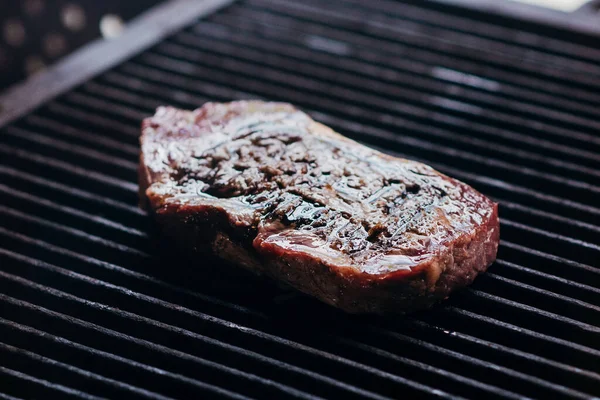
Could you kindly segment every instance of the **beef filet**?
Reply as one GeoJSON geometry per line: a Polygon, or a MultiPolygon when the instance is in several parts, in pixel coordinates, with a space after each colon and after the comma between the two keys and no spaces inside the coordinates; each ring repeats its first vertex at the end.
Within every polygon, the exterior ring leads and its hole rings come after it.
{"type": "Polygon", "coordinates": [[[225,103],[208,103],[193,112],[163,106],[143,123],[141,140],[140,191],[143,204],[151,211],[163,231],[183,246],[201,252],[210,252],[225,260],[284,282],[327,303],[349,312],[404,312],[428,307],[457,288],[467,285],[495,260],[499,238],[497,205],[467,185],[444,175],[421,163],[389,156],[345,138],[288,104],[254,101],[225,103]]]}

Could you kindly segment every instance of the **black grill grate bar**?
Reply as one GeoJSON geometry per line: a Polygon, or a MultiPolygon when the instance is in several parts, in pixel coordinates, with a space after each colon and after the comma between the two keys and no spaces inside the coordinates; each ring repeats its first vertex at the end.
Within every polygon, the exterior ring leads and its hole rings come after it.
{"type": "Polygon", "coordinates": [[[89,123],[96,125],[99,128],[103,128],[102,135],[110,135],[116,132],[118,133],[117,141],[118,140],[128,141],[130,143],[137,144],[139,137],[139,128],[134,128],[130,125],[121,123],[113,119],[103,117],[94,113],[85,113],[63,104],[53,101],[43,108],[63,117],[63,121],[74,119],[87,122],[87,124],[81,124],[83,128],[87,127],[89,123]]]}
{"type": "MultiPolygon", "coordinates": [[[[489,97],[490,99],[498,97],[497,102],[502,98],[524,102],[592,119],[598,112],[597,107],[585,103],[583,99],[579,100],[545,94],[544,91],[528,89],[525,85],[516,85],[508,81],[500,81],[488,79],[475,74],[453,69],[457,65],[441,66],[437,63],[429,64],[419,60],[394,57],[387,57],[384,64],[381,54],[367,47],[354,48],[355,51],[345,54],[337,54],[313,48],[307,42],[306,35],[299,33],[295,35],[281,28],[274,26],[263,26],[258,23],[240,19],[226,14],[219,14],[194,26],[189,33],[184,31],[174,37],[178,40],[184,41],[190,38],[190,33],[203,37],[208,36],[213,40],[220,42],[225,40],[255,49],[261,49],[268,47],[269,51],[296,59],[306,60],[310,56],[312,62],[321,65],[334,65],[339,69],[361,76],[368,76],[393,83],[410,84],[411,79],[422,83],[424,87],[436,87],[440,83],[457,85],[468,95],[489,97]],[[335,60],[334,64],[322,63],[329,60],[335,60]],[[403,75],[410,79],[399,80],[403,75]]],[[[445,64],[452,64],[448,60],[445,64]]]]}
{"type": "Polygon", "coordinates": [[[49,390],[56,395],[59,394],[68,398],[73,398],[71,397],[93,400],[102,400],[102,397],[93,396],[87,393],[41,379],[32,376],[18,371],[0,366],[0,374],[5,376],[2,380],[7,388],[14,387],[22,387],[26,388],[26,391],[33,395],[39,387],[49,390]]]}
{"type": "Polygon", "coordinates": [[[107,104],[106,103],[82,94],[81,92],[73,91],[64,96],[63,101],[69,102],[71,106],[82,106],[94,111],[109,115],[112,117],[120,118],[124,121],[130,121],[138,124],[148,115],[138,107],[122,107],[114,109],[107,108],[107,104]]]}
{"type": "Polygon", "coordinates": [[[560,231],[564,232],[565,228],[575,230],[578,232],[577,237],[584,237],[590,239],[590,241],[594,242],[593,237],[600,233],[600,227],[595,225],[565,217],[560,215],[543,211],[494,196],[494,197],[502,206],[503,210],[509,210],[517,212],[526,217],[521,218],[520,220],[525,220],[534,216],[541,221],[545,221],[549,222],[548,226],[544,226],[545,229],[551,230],[553,225],[561,225],[560,231]]]}
{"type": "MultiPolygon", "coordinates": [[[[314,381],[333,386],[347,393],[345,395],[356,394],[365,397],[379,399],[387,398],[363,390],[356,387],[259,354],[252,351],[224,343],[181,328],[176,327],[154,320],[77,297],[64,292],[35,283],[25,279],[0,272],[1,276],[23,286],[27,286],[50,295],[82,304],[87,308],[94,309],[113,314],[125,319],[130,319],[171,332],[181,334],[205,344],[236,352],[246,357],[253,358],[263,363],[271,364],[282,370],[307,377],[314,381]]],[[[229,367],[189,354],[135,337],[123,334],[85,321],[34,305],[28,304],[29,308],[42,313],[63,319],[67,318],[73,323],[85,328],[93,329],[107,335],[121,338],[129,343],[141,345],[154,351],[166,354],[201,365],[220,370],[234,376],[240,377],[247,382],[258,382],[289,395],[302,398],[311,398],[304,393],[297,391],[292,388],[241,370],[229,367]]],[[[400,377],[339,357],[334,357],[338,361],[342,361],[372,375],[386,378],[392,381],[419,391],[430,392],[434,389],[400,377]]],[[[127,292],[126,290],[114,285],[101,282],[70,272],[66,273],[71,277],[82,280],[93,285],[100,285],[127,292]]],[[[215,318],[187,310],[204,320],[215,322],[215,318]]],[[[231,323],[221,320],[218,322],[234,329],[250,329],[231,325],[231,323]]],[[[10,303],[15,303],[15,299],[1,294],[0,299],[10,303]]],[[[29,260],[27,261],[35,263],[37,267],[52,267],[45,263],[29,260]]],[[[13,253],[11,256],[23,260],[28,258],[13,253]]],[[[157,299],[152,299],[153,304],[164,303],[157,299]]],[[[324,357],[331,358],[331,354],[320,352],[324,357]]],[[[0,250],[4,254],[11,254],[7,251],[0,250]]],[[[136,294],[141,297],[148,298],[147,296],[136,294]]],[[[166,307],[173,309],[171,304],[166,307]]],[[[176,307],[179,312],[182,307],[176,307]]],[[[20,304],[25,302],[17,300],[20,304]]],[[[268,336],[272,338],[281,338],[268,336]]]]}
{"type": "MultiPolygon", "coordinates": [[[[109,329],[101,327],[95,324],[18,299],[0,294],[0,300],[7,304],[15,305],[22,309],[28,309],[56,320],[68,321],[87,330],[93,330],[110,337],[125,341],[130,345],[134,345],[154,352],[163,354],[193,363],[199,368],[219,371],[233,380],[239,380],[238,384],[247,385],[258,384],[270,391],[295,398],[314,399],[315,397],[289,387],[249,373],[206,360],[202,358],[134,337],[109,329]]],[[[4,273],[0,273],[2,277],[22,286],[45,291],[48,295],[56,296],[73,301],[78,301],[92,307],[95,303],[83,300],[63,292],[39,285],[27,280],[4,273]]],[[[386,397],[374,396],[368,397],[378,399],[387,399],[386,397]]],[[[119,311],[106,306],[105,311],[119,311]]],[[[137,320],[143,320],[139,316],[137,320]]],[[[188,333],[194,336],[193,332],[188,333]]],[[[181,334],[183,330],[179,330],[181,334]]]]}
{"type": "MultiPolygon", "coordinates": [[[[509,373],[509,375],[518,377],[522,379],[526,379],[533,382],[537,384],[544,384],[545,382],[540,380],[534,379],[532,379],[527,376],[523,374],[515,373],[513,371],[507,370],[508,371],[503,371],[509,373]]],[[[493,368],[496,369],[501,369],[503,368],[497,366],[493,368]]],[[[557,389],[551,385],[552,388],[557,389]]],[[[48,290],[48,288],[47,288],[43,290],[48,290]]],[[[573,393],[577,393],[574,390],[573,393]]],[[[43,289],[41,286],[39,287],[43,289]]],[[[139,319],[137,316],[136,319],[137,317],[139,321],[139,319]]],[[[487,367],[490,368],[490,366],[487,367]]]]}
{"type": "Polygon", "coordinates": [[[593,263],[599,259],[600,255],[600,246],[595,244],[576,239],[560,234],[553,233],[504,218],[502,218],[501,223],[504,229],[510,228],[516,231],[521,231],[526,235],[532,237],[533,235],[540,236],[542,240],[559,245],[564,246],[564,248],[557,251],[557,253],[565,253],[573,259],[587,260],[586,262],[593,263]],[[572,251],[580,251],[585,254],[575,257],[573,257],[572,251]]]}
{"type": "MultiPolygon", "coordinates": [[[[571,297],[567,295],[560,294],[505,277],[494,273],[488,273],[484,278],[480,279],[478,288],[488,289],[488,285],[480,284],[489,281],[496,283],[501,283],[505,285],[494,285],[503,288],[510,288],[510,291],[521,290],[528,296],[537,296],[542,301],[556,300],[556,304],[561,306],[554,309],[563,309],[571,311],[568,315],[575,315],[589,324],[596,324],[600,317],[600,306],[588,303],[571,297]]],[[[599,291],[592,288],[588,287],[585,289],[592,289],[591,293],[599,291]]],[[[506,298],[510,295],[506,292],[502,295],[506,298]]],[[[502,259],[498,261],[504,262],[502,259]]]]}
{"type": "MultiPolygon", "coordinates": [[[[136,112],[141,112],[146,117],[150,116],[144,110],[154,110],[157,106],[156,100],[142,96],[136,93],[121,91],[108,87],[103,87],[92,81],[88,81],[81,87],[92,92],[97,91],[106,90],[106,92],[110,97],[117,98],[125,104],[132,105],[136,105],[136,112]]],[[[82,97],[82,91],[72,93],[82,97]]],[[[139,123],[141,120],[137,120],[139,123]]]]}
{"type": "MultiPolygon", "coordinates": [[[[464,384],[472,388],[478,388],[488,392],[487,393],[485,394],[492,394],[490,392],[510,393],[511,392],[506,392],[496,387],[490,385],[482,384],[474,380],[446,371],[435,368],[422,363],[412,361],[402,357],[395,357],[395,361],[409,366],[416,367],[424,371],[438,375],[442,378],[448,378],[456,383],[464,384]]],[[[379,398],[377,397],[365,392],[366,393],[361,393],[367,397],[376,398],[379,398]]],[[[515,398],[514,394],[510,397],[515,398]]]]}
{"type": "MultiPolygon", "coordinates": [[[[421,103],[429,105],[437,103],[439,107],[431,109],[415,106],[406,102],[399,103],[360,91],[350,89],[344,85],[335,85],[322,81],[318,81],[313,77],[304,77],[265,65],[240,61],[221,55],[212,55],[206,51],[198,52],[179,47],[176,51],[172,45],[162,44],[155,50],[159,52],[145,54],[138,59],[145,64],[171,72],[176,72],[183,76],[193,77],[197,75],[209,76],[218,82],[228,76],[230,81],[234,73],[232,85],[248,85],[246,81],[261,76],[260,84],[262,91],[270,95],[274,88],[278,88],[281,96],[289,97],[299,86],[303,92],[293,97],[307,103],[315,103],[315,95],[328,94],[322,99],[321,104],[329,104],[329,108],[336,109],[334,98],[349,103],[347,112],[351,110],[350,105],[359,105],[364,118],[372,119],[372,123],[379,125],[389,125],[399,129],[404,127],[401,116],[427,120],[431,126],[431,115],[442,112],[451,114],[455,111],[465,113],[475,120],[494,113],[488,110],[483,111],[477,106],[456,102],[440,97],[430,98],[421,103]],[[375,106],[386,111],[385,114],[371,109],[375,106]],[[159,54],[168,48],[168,57],[159,54]],[[173,59],[176,55],[180,59],[173,59]]],[[[518,130],[525,128],[532,132],[556,135],[562,140],[569,143],[569,147],[578,146],[585,150],[600,143],[600,139],[593,135],[556,127],[546,126],[540,123],[530,124],[523,119],[506,124],[509,129],[518,130]]],[[[407,89],[394,87],[390,94],[400,96],[407,89]]],[[[503,124],[506,118],[500,116],[490,121],[494,124],[503,124]]],[[[414,96],[422,97],[422,93],[414,92],[414,96]]],[[[390,91],[390,84],[381,89],[390,91]]],[[[248,87],[257,86],[256,82],[248,87]]]]}
{"type": "MultiPolygon", "coordinates": [[[[434,163],[428,162],[433,166],[441,170],[446,171],[462,179],[473,182],[483,186],[490,186],[497,190],[508,191],[503,197],[513,197],[517,194],[522,194],[527,197],[535,198],[535,202],[531,202],[539,207],[540,201],[553,203],[553,205],[567,208],[567,212],[577,210],[590,215],[582,218],[581,216],[581,220],[594,221],[600,213],[600,209],[568,200],[542,194],[537,191],[515,185],[496,179],[489,178],[474,174],[438,163],[434,163]]],[[[347,131],[361,135],[361,138],[371,138],[390,137],[391,133],[367,126],[354,122],[350,122],[324,114],[311,112],[317,119],[334,126],[341,127],[347,131]]],[[[205,85],[202,81],[195,84],[189,81],[187,90],[194,90],[206,96],[205,91],[210,93],[213,86],[205,85]]],[[[410,155],[407,157],[420,161],[429,162],[421,158],[410,155]]],[[[180,83],[171,78],[171,83],[179,87],[180,83]]],[[[157,99],[155,103],[161,103],[157,99]]],[[[153,78],[158,80],[158,76],[153,78]]],[[[114,101],[118,99],[110,99],[114,101]]]]}
{"type": "Polygon", "coordinates": [[[229,314],[234,313],[239,316],[250,316],[258,320],[265,320],[266,316],[255,310],[219,299],[215,297],[166,282],[155,277],[126,268],[58,246],[15,232],[0,227],[0,234],[10,239],[17,240],[34,248],[38,251],[42,250],[46,253],[50,253],[61,258],[62,262],[69,264],[74,260],[78,262],[79,269],[92,278],[104,279],[109,276],[120,281],[126,281],[147,290],[156,290],[164,295],[172,294],[172,299],[180,305],[185,304],[184,300],[189,303],[197,306],[201,304],[205,307],[210,308],[217,306],[225,310],[229,314]]]}
{"type": "MultiPolygon", "coordinates": [[[[556,189],[558,184],[570,187],[570,193],[573,198],[589,198],[589,192],[600,192],[600,188],[593,185],[533,169],[516,166],[499,160],[480,156],[460,150],[452,149],[420,139],[388,133],[383,138],[391,144],[409,146],[420,152],[432,153],[437,156],[441,155],[446,157],[451,154],[454,162],[461,162],[470,165],[474,162],[478,163],[487,168],[488,173],[494,172],[496,176],[506,176],[506,170],[516,173],[510,174],[510,178],[531,185],[535,185],[544,190],[551,190],[556,189]]],[[[274,97],[284,95],[299,104],[313,108],[317,107],[338,114],[344,113],[354,119],[373,120],[369,122],[377,123],[383,115],[376,115],[366,112],[362,109],[354,108],[346,103],[339,102],[315,95],[308,95],[297,90],[288,90],[276,85],[268,85],[264,82],[258,82],[254,79],[241,77],[238,73],[235,77],[217,71],[195,65],[193,68],[200,72],[201,70],[212,75],[213,79],[219,79],[220,83],[242,86],[246,89],[253,89],[274,97]]],[[[174,72],[182,69],[180,62],[148,55],[147,57],[153,64],[157,64],[174,72]]],[[[393,128],[402,128],[401,123],[393,128]]]]}
{"type": "Polygon", "coordinates": [[[14,397],[3,393],[0,393],[0,399],[7,400],[23,400],[20,398],[14,397]]]}
{"type": "Polygon", "coordinates": [[[502,331],[515,333],[519,335],[530,336],[534,337],[541,342],[551,343],[557,347],[561,347],[565,350],[569,349],[580,356],[588,358],[591,360],[600,356],[600,351],[590,347],[557,337],[549,335],[525,328],[476,312],[464,309],[454,306],[449,306],[439,311],[446,313],[452,318],[464,317],[470,321],[480,323],[490,329],[497,328],[502,331]]]}
{"type": "Polygon", "coordinates": [[[93,235],[83,231],[60,224],[18,211],[11,208],[0,205],[0,213],[6,218],[11,217],[23,220],[30,224],[35,224],[39,227],[48,229],[53,232],[59,232],[68,234],[79,239],[83,239],[89,243],[94,244],[106,251],[110,250],[118,252],[121,257],[129,257],[137,259],[145,259],[149,258],[149,254],[137,249],[106,239],[93,235]]]}
{"type": "MultiPolygon", "coordinates": [[[[587,343],[595,344],[597,336],[600,332],[600,327],[587,323],[583,323],[580,321],[538,308],[524,304],[496,295],[487,293],[477,289],[469,288],[463,293],[467,301],[477,301],[481,303],[487,302],[494,303],[499,306],[505,306],[506,309],[513,309],[513,311],[520,311],[524,314],[529,315],[533,320],[542,321],[549,324],[550,320],[558,325],[562,326],[567,330],[574,329],[583,336],[588,336],[587,343]]],[[[587,305],[590,310],[595,314],[599,311],[597,307],[587,305]]],[[[595,324],[599,320],[597,315],[592,315],[591,318],[595,316],[595,324]]]]}
{"type": "Polygon", "coordinates": [[[20,191],[0,183],[0,193],[6,196],[14,197],[18,203],[20,201],[31,203],[38,207],[44,208],[38,211],[44,215],[51,215],[54,213],[58,214],[58,219],[62,221],[69,221],[73,217],[83,221],[87,224],[91,223],[96,224],[109,229],[110,233],[126,233],[136,239],[148,239],[147,233],[101,216],[97,215],[89,214],[85,212],[59,203],[35,196],[25,192],[20,191]]]}
{"type": "Polygon", "coordinates": [[[140,372],[148,373],[151,382],[145,381],[147,384],[153,382],[157,381],[166,386],[165,382],[165,378],[186,386],[190,386],[200,390],[208,392],[215,396],[244,400],[249,398],[233,392],[193,379],[142,363],[138,362],[74,342],[62,337],[53,335],[43,331],[5,319],[0,318],[0,326],[4,326],[9,329],[9,332],[18,332],[18,334],[41,341],[48,347],[53,345],[60,346],[61,350],[75,350],[87,357],[89,355],[101,360],[107,360],[114,363],[119,368],[123,366],[130,367],[132,372],[140,372]]]}
{"type": "Polygon", "coordinates": [[[33,152],[26,151],[16,147],[0,144],[0,152],[5,154],[8,157],[13,157],[24,161],[28,163],[35,163],[58,170],[63,173],[93,180],[99,183],[110,186],[128,194],[137,194],[138,188],[136,184],[124,180],[86,169],[80,167],[72,164],[49,157],[43,156],[33,152]]]}
{"type": "Polygon", "coordinates": [[[119,224],[134,231],[146,232],[150,225],[146,214],[137,207],[128,205],[110,198],[97,196],[89,192],[70,188],[53,181],[28,174],[0,165],[0,176],[5,185],[21,192],[27,193],[30,197],[29,206],[35,207],[35,199],[40,198],[44,199],[49,198],[53,199],[53,203],[76,209],[94,217],[100,217],[107,221],[119,221],[119,224]]]}
{"type": "MultiPolygon", "coordinates": [[[[263,63],[273,59],[273,64],[282,69],[294,71],[300,74],[318,77],[329,82],[343,82],[343,86],[353,86],[368,91],[385,95],[403,96],[406,100],[428,105],[431,101],[422,100],[424,92],[444,98],[450,98],[473,104],[483,104],[492,107],[495,111],[486,112],[486,117],[510,121],[517,115],[525,115],[527,120],[554,121],[580,129],[592,131],[600,126],[592,117],[587,118],[525,102],[521,99],[504,99],[496,94],[490,94],[434,79],[431,75],[427,77],[408,74],[398,70],[387,70],[366,62],[344,61],[344,66],[337,69],[340,59],[326,53],[300,48],[285,48],[281,42],[272,42],[262,39],[255,39],[254,46],[247,46],[250,36],[242,31],[225,35],[221,41],[213,35],[200,33],[200,23],[194,30],[195,35],[181,33],[174,38],[176,42],[204,50],[225,54],[234,59],[242,59],[257,63],[263,63]],[[275,55],[285,55],[286,59],[276,59],[275,55]],[[293,69],[293,65],[299,63],[303,67],[293,69]],[[391,91],[390,84],[395,85],[391,91]],[[209,38],[211,42],[202,40],[209,38]],[[339,70],[347,70],[351,72],[343,72],[339,70]],[[336,65],[336,70],[330,67],[336,65]]],[[[174,44],[168,41],[158,46],[166,51],[171,50],[180,54],[174,44]]]]}
{"type": "Polygon", "coordinates": [[[77,129],[69,125],[38,115],[32,114],[27,116],[24,120],[25,125],[32,129],[36,129],[42,132],[49,132],[54,137],[57,135],[65,137],[69,140],[78,141],[87,145],[100,146],[108,150],[117,152],[119,156],[139,157],[139,149],[135,146],[130,145],[122,141],[111,139],[95,132],[91,133],[87,130],[77,129]]]}
{"type": "MultiPolygon", "coordinates": [[[[18,208],[22,211],[27,212],[33,216],[39,215],[45,217],[47,221],[53,222],[63,226],[76,229],[85,230],[87,234],[92,234],[123,246],[142,251],[149,248],[148,235],[144,232],[134,228],[128,227],[99,215],[94,215],[54,202],[39,198],[17,190],[13,189],[9,186],[0,184],[0,195],[6,200],[4,205],[18,208]]],[[[11,218],[6,221],[8,223],[11,218]]]]}
{"type": "Polygon", "coordinates": [[[396,18],[400,21],[405,19],[428,25],[438,26],[496,40],[534,49],[552,54],[561,54],[567,57],[594,60],[600,60],[600,50],[595,47],[579,44],[569,41],[539,35],[531,31],[519,30],[515,32],[496,24],[479,21],[475,19],[469,19],[447,13],[439,12],[435,10],[419,8],[407,3],[395,2],[385,0],[375,3],[366,3],[355,0],[341,0],[349,5],[365,7],[396,18]]]}
{"type": "Polygon", "coordinates": [[[522,396],[510,391],[469,378],[447,371],[432,368],[426,364],[399,356],[390,352],[346,338],[336,338],[336,344],[348,347],[350,351],[354,351],[359,350],[371,356],[376,356],[393,362],[397,364],[402,364],[420,370],[425,373],[435,373],[441,376],[437,379],[445,379],[452,380],[454,385],[463,385],[467,387],[465,394],[467,396],[473,396],[478,394],[486,396],[486,398],[501,398],[522,399],[522,396]]]}
{"type": "Polygon", "coordinates": [[[148,246],[148,234],[138,229],[127,226],[99,215],[90,214],[80,210],[55,202],[31,195],[0,183],[0,192],[6,201],[0,208],[0,213],[6,213],[15,218],[20,218],[20,214],[15,214],[13,208],[6,211],[1,207],[7,206],[18,207],[22,211],[28,211],[29,223],[39,223],[52,230],[61,230],[71,235],[82,234],[84,229],[90,240],[95,240],[99,246],[130,252],[138,252],[141,257],[148,246]],[[36,219],[36,217],[43,217],[43,219],[36,219]]]}
{"type": "MultiPolygon", "coordinates": [[[[524,385],[531,385],[530,391],[535,395],[540,395],[544,392],[556,395],[555,391],[569,397],[584,399],[588,398],[587,394],[541,379],[537,378],[509,369],[494,365],[460,353],[428,344],[418,343],[418,345],[450,358],[454,358],[458,362],[470,364],[475,368],[503,374],[508,378],[517,381],[520,387],[518,389],[522,394],[524,385]]],[[[354,347],[368,348],[372,352],[377,355],[387,357],[394,357],[394,355],[388,352],[375,347],[362,344],[350,339],[341,339],[340,342],[350,344],[354,347]]],[[[402,338],[402,342],[414,342],[413,338],[407,337],[399,334],[396,339],[402,338]]],[[[501,395],[513,398],[514,394],[510,392],[501,395]]],[[[521,394],[520,398],[523,398],[521,394]]]]}
{"type": "MultiPolygon", "coordinates": [[[[425,30],[427,35],[441,36],[446,40],[470,45],[501,52],[505,51],[510,52],[528,50],[527,55],[542,62],[547,61],[548,56],[557,56],[561,61],[556,64],[563,68],[570,68],[569,61],[576,59],[586,62],[588,67],[597,67],[588,63],[596,63],[600,61],[600,50],[595,47],[580,45],[571,42],[540,36],[532,32],[519,31],[513,32],[494,24],[465,19],[445,13],[440,13],[430,9],[426,10],[405,3],[385,1],[374,3],[367,3],[354,0],[341,0],[342,5],[339,9],[342,14],[353,10],[353,15],[369,13],[366,19],[378,23],[389,25],[401,24],[404,28],[413,29],[419,31],[425,30]]],[[[303,3],[313,6],[321,4],[311,0],[303,3]]]]}
{"type": "Polygon", "coordinates": [[[114,396],[119,392],[122,396],[124,391],[130,395],[138,395],[147,398],[166,400],[170,398],[121,382],[96,374],[86,370],[45,357],[35,353],[0,342],[0,351],[6,353],[9,358],[26,358],[28,364],[35,363],[41,364],[48,368],[61,370],[63,374],[70,374],[70,377],[76,380],[81,379],[87,381],[95,381],[95,383],[99,383],[103,386],[110,386],[112,390],[106,395],[110,395],[114,396]]]}
{"type": "MultiPolygon", "coordinates": [[[[117,170],[126,170],[129,172],[137,172],[137,164],[133,162],[124,160],[122,158],[111,156],[97,150],[82,146],[76,145],[51,137],[41,134],[35,133],[26,129],[14,126],[5,127],[4,134],[13,136],[15,138],[22,139],[46,149],[50,148],[79,157],[88,158],[113,167],[117,170]]],[[[32,146],[23,146],[27,148],[32,146]]]]}
{"type": "Polygon", "coordinates": [[[580,263],[576,261],[547,253],[505,240],[501,240],[500,244],[501,248],[505,248],[520,253],[518,258],[526,258],[522,256],[528,256],[528,258],[534,262],[538,263],[540,262],[553,263],[562,267],[563,268],[568,267],[565,273],[577,272],[591,280],[591,281],[600,282],[600,270],[596,267],[580,263]]]}
{"type": "MultiPolygon", "coordinates": [[[[434,50],[440,53],[469,60],[475,60],[498,67],[533,75],[546,77],[546,79],[577,84],[583,89],[587,90],[600,88],[600,84],[597,79],[598,67],[585,63],[578,63],[574,59],[571,64],[577,63],[581,69],[589,71],[584,76],[573,74],[570,68],[562,69],[530,60],[526,64],[520,59],[504,52],[490,52],[485,47],[479,48],[445,41],[441,38],[434,38],[416,34],[404,29],[398,24],[376,24],[364,26],[364,16],[338,13],[334,10],[327,10],[322,7],[318,9],[304,4],[274,0],[252,0],[244,5],[243,14],[247,19],[251,8],[261,12],[263,16],[267,15],[266,10],[270,13],[287,15],[295,18],[296,24],[314,21],[328,25],[334,25],[343,29],[343,31],[354,31],[357,24],[361,24],[366,32],[361,33],[368,36],[374,46],[376,41],[389,41],[395,44],[400,43],[418,49],[434,50]]],[[[231,7],[228,11],[234,13],[242,8],[231,7]]]]}
{"type": "MultiPolygon", "coordinates": [[[[91,262],[89,257],[83,257],[79,254],[70,252],[72,256],[76,257],[79,260],[87,262],[91,262]]],[[[108,266],[109,269],[118,268],[121,272],[126,274],[127,275],[131,275],[131,272],[122,268],[112,266],[108,266]]],[[[97,266],[106,268],[105,263],[94,261],[94,262],[97,266]]],[[[514,349],[505,348],[508,353],[514,353],[514,349]]],[[[44,242],[36,241],[38,245],[39,244],[44,242]]],[[[16,234],[20,237],[22,238],[24,236],[16,234]]],[[[49,246],[45,244],[44,247],[48,247],[49,246]]],[[[488,348],[491,344],[487,344],[488,348]]],[[[52,247],[57,248],[54,246],[48,245],[52,247]]],[[[148,278],[142,278],[145,280],[148,278]]],[[[558,365],[559,367],[561,366],[557,364],[554,366],[558,365]]],[[[538,359],[534,357],[536,360],[538,359]]],[[[550,363],[553,365],[555,364],[550,363]]],[[[592,377],[594,377],[593,374],[592,377]]],[[[598,378],[597,375],[596,378],[598,378]]]]}
{"type": "MultiPolygon", "coordinates": [[[[540,155],[533,151],[519,150],[509,146],[508,144],[523,144],[524,140],[529,142],[539,154],[542,149],[537,145],[545,140],[523,134],[518,137],[505,136],[497,138],[494,132],[482,131],[493,140],[502,139],[501,143],[491,143],[487,140],[483,140],[468,136],[457,134],[430,124],[426,130],[422,125],[410,120],[405,120],[398,116],[405,130],[415,130],[421,135],[427,135],[442,140],[460,143],[465,146],[474,147],[479,150],[494,153],[499,153],[506,158],[515,158],[520,162],[535,162],[554,167],[558,170],[565,169],[580,172],[582,176],[591,175],[596,177],[600,176],[598,169],[587,168],[577,163],[569,162],[559,159],[540,155]],[[502,145],[504,141],[508,145],[502,145]]],[[[191,52],[165,42],[160,48],[171,49],[166,51],[190,58],[191,52]]],[[[578,150],[567,146],[560,147],[553,143],[548,148],[554,152],[563,152],[570,155],[578,154],[578,150]]],[[[365,81],[360,79],[361,85],[366,84],[360,88],[362,92],[373,90],[373,84],[368,88],[365,81]]],[[[235,57],[242,57],[247,48],[239,48],[234,51],[235,57]]],[[[299,74],[307,73],[298,69],[298,62],[293,62],[290,66],[294,65],[294,73],[299,74]]],[[[330,69],[328,73],[334,75],[341,79],[344,74],[330,69]]],[[[396,88],[389,89],[390,85],[385,85],[388,92],[392,91],[394,95],[398,94],[396,88]]],[[[397,113],[397,107],[390,109],[393,105],[388,102],[388,110],[397,113]]],[[[219,44],[219,53],[227,45],[219,44]]],[[[308,74],[313,78],[317,78],[317,74],[308,74]]],[[[264,60],[269,57],[262,56],[260,60],[264,60]]],[[[384,89],[375,92],[380,94],[384,89]]],[[[417,95],[422,98],[422,92],[417,95]]],[[[281,61],[277,65],[281,68],[281,61]]],[[[193,42],[198,42],[197,37],[193,42]]],[[[261,53],[256,53],[257,58],[261,53]]],[[[541,111],[536,114],[543,114],[541,111]]]]}
{"type": "Polygon", "coordinates": [[[568,292],[569,297],[579,301],[583,301],[587,303],[596,302],[600,305],[600,289],[571,279],[566,279],[557,274],[551,274],[500,259],[495,262],[500,267],[493,270],[497,274],[509,278],[519,276],[519,282],[536,282],[537,287],[548,287],[550,293],[556,294],[568,292]]]}
{"type": "Polygon", "coordinates": [[[370,37],[357,33],[352,29],[341,29],[325,22],[312,19],[299,20],[293,16],[249,8],[241,10],[231,7],[229,13],[226,11],[209,19],[219,21],[222,15],[232,15],[240,20],[240,26],[259,24],[261,30],[279,29],[284,28],[309,43],[311,38],[320,38],[333,39],[336,43],[349,44],[352,51],[360,54],[362,48],[372,49],[376,48],[380,54],[381,64],[391,64],[386,60],[402,57],[408,60],[413,60],[437,67],[443,64],[452,70],[469,72],[476,76],[483,76],[494,81],[516,84],[541,92],[597,105],[600,101],[600,96],[594,93],[575,88],[567,82],[562,83],[552,80],[544,79],[536,73],[527,77],[520,71],[513,71],[509,68],[482,63],[478,60],[461,57],[457,57],[452,51],[448,52],[432,49],[412,47],[400,42],[370,37]]]}
{"type": "Polygon", "coordinates": [[[527,374],[536,374],[543,377],[548,381],[556,383],[562,382],[564,386],[568,387],[576,381],[584,387],[593,387],[600,379],[600,375],[595,372],[585,370],[531,353],[529,348],[525,351],[491,341],[455,330],[444,329],[442,324],[435,325],[423,320],[411,318],[409,322],[410,328],[406,329],[410,334],[399,333],[398,329],[376,326],[371,326],[366,329],[380,342],[384,340],[394,346],[398,343],[413,344],[424,350],[429,351],[432,357],[447,356],[451,359],[453,364],[460,362],[467,356],[467,361],[479,368],[494,370],[496,366],[480,358],[481,354],[486,354],[489,360],[500,359],[505,363],[512,359],[515,365],[521,366],[521,371],[526,371],[527,374]],[[425,336],[430,342],[421,339],[419,335],[425,336]],[[429,334],[433,333],[437,338],[429,334]]]}

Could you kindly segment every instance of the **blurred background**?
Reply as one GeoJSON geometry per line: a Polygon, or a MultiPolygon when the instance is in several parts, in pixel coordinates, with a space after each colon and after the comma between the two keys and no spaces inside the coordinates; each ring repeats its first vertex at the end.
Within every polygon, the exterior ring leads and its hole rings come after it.
{"type": "Polygon", "coordinates": [[[109,38],[117,36],[122,29],[122,25],[145,10],[161,2],[161,0],[135,0],[131,1],[111,0],[0,0],[0,23],[2,30],[0,36],[0,91],[8,86],[42,70],[47,66],[89,42],[103,36],[109,38]]]}
{"type": "MultiPolygon", "coordinates": [[[[118,36],[127,21],[149,8],[161,2],[161,0],[136,0],[132,1],[110,0],[0,0],[0,22],[2,30],[0,36],[0,91],[42,70],[66,55],[89,42],[100,37],[111,38],[118,36]]],[[[571,12],[582,6],[587,0],[518,0],[519,2],[571,12]]],[[[496,0],[508,2],[513,0],[496,0]]]]}

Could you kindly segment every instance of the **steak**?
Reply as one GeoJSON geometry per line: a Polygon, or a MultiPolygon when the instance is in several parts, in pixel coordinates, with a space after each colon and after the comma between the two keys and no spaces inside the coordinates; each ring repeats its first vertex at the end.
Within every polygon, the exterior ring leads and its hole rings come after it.
{"type": "Polygon", "coordinates": [[[445,298],[455,289],[469,284],[495,260],[499,238],[499,222],[496,204],[469,186],[442,174],[424,164],[383,154],[344,137],[288,104],[256,101],[239,101],[230,103],[208,103],[193,112],[163,106],[142,124],[140,169],[140,193],[143,206],[149,210],[164,233],[185,248],[201,253],[209,252],[224,260],[286,283],[327,303],[353,313],[400,313],[426,308],[445,298]]]}

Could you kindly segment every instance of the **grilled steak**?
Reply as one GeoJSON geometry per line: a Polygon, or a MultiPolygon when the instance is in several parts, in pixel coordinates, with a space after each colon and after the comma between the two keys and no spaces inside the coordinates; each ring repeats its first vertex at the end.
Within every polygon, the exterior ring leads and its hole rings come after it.
{"type": "Polygon", "coordinates": [[[429,307],[455,289],[467,285],[495,260],[499,237],[497,205],[467,185],[446,176],[421,163],[392,157],[359,144],[340,135],[288,104],[254,101],[225,103],[208,103],[194,112],[165,107],[159,108],[154,117],[144,120],[141,140],[140,191],[143,204],[151,211],[164,233],[185,247],[201,252],[210,252],[225,260],[284,282],[327,303],[349,312],[404,312],[429,307]]]}

